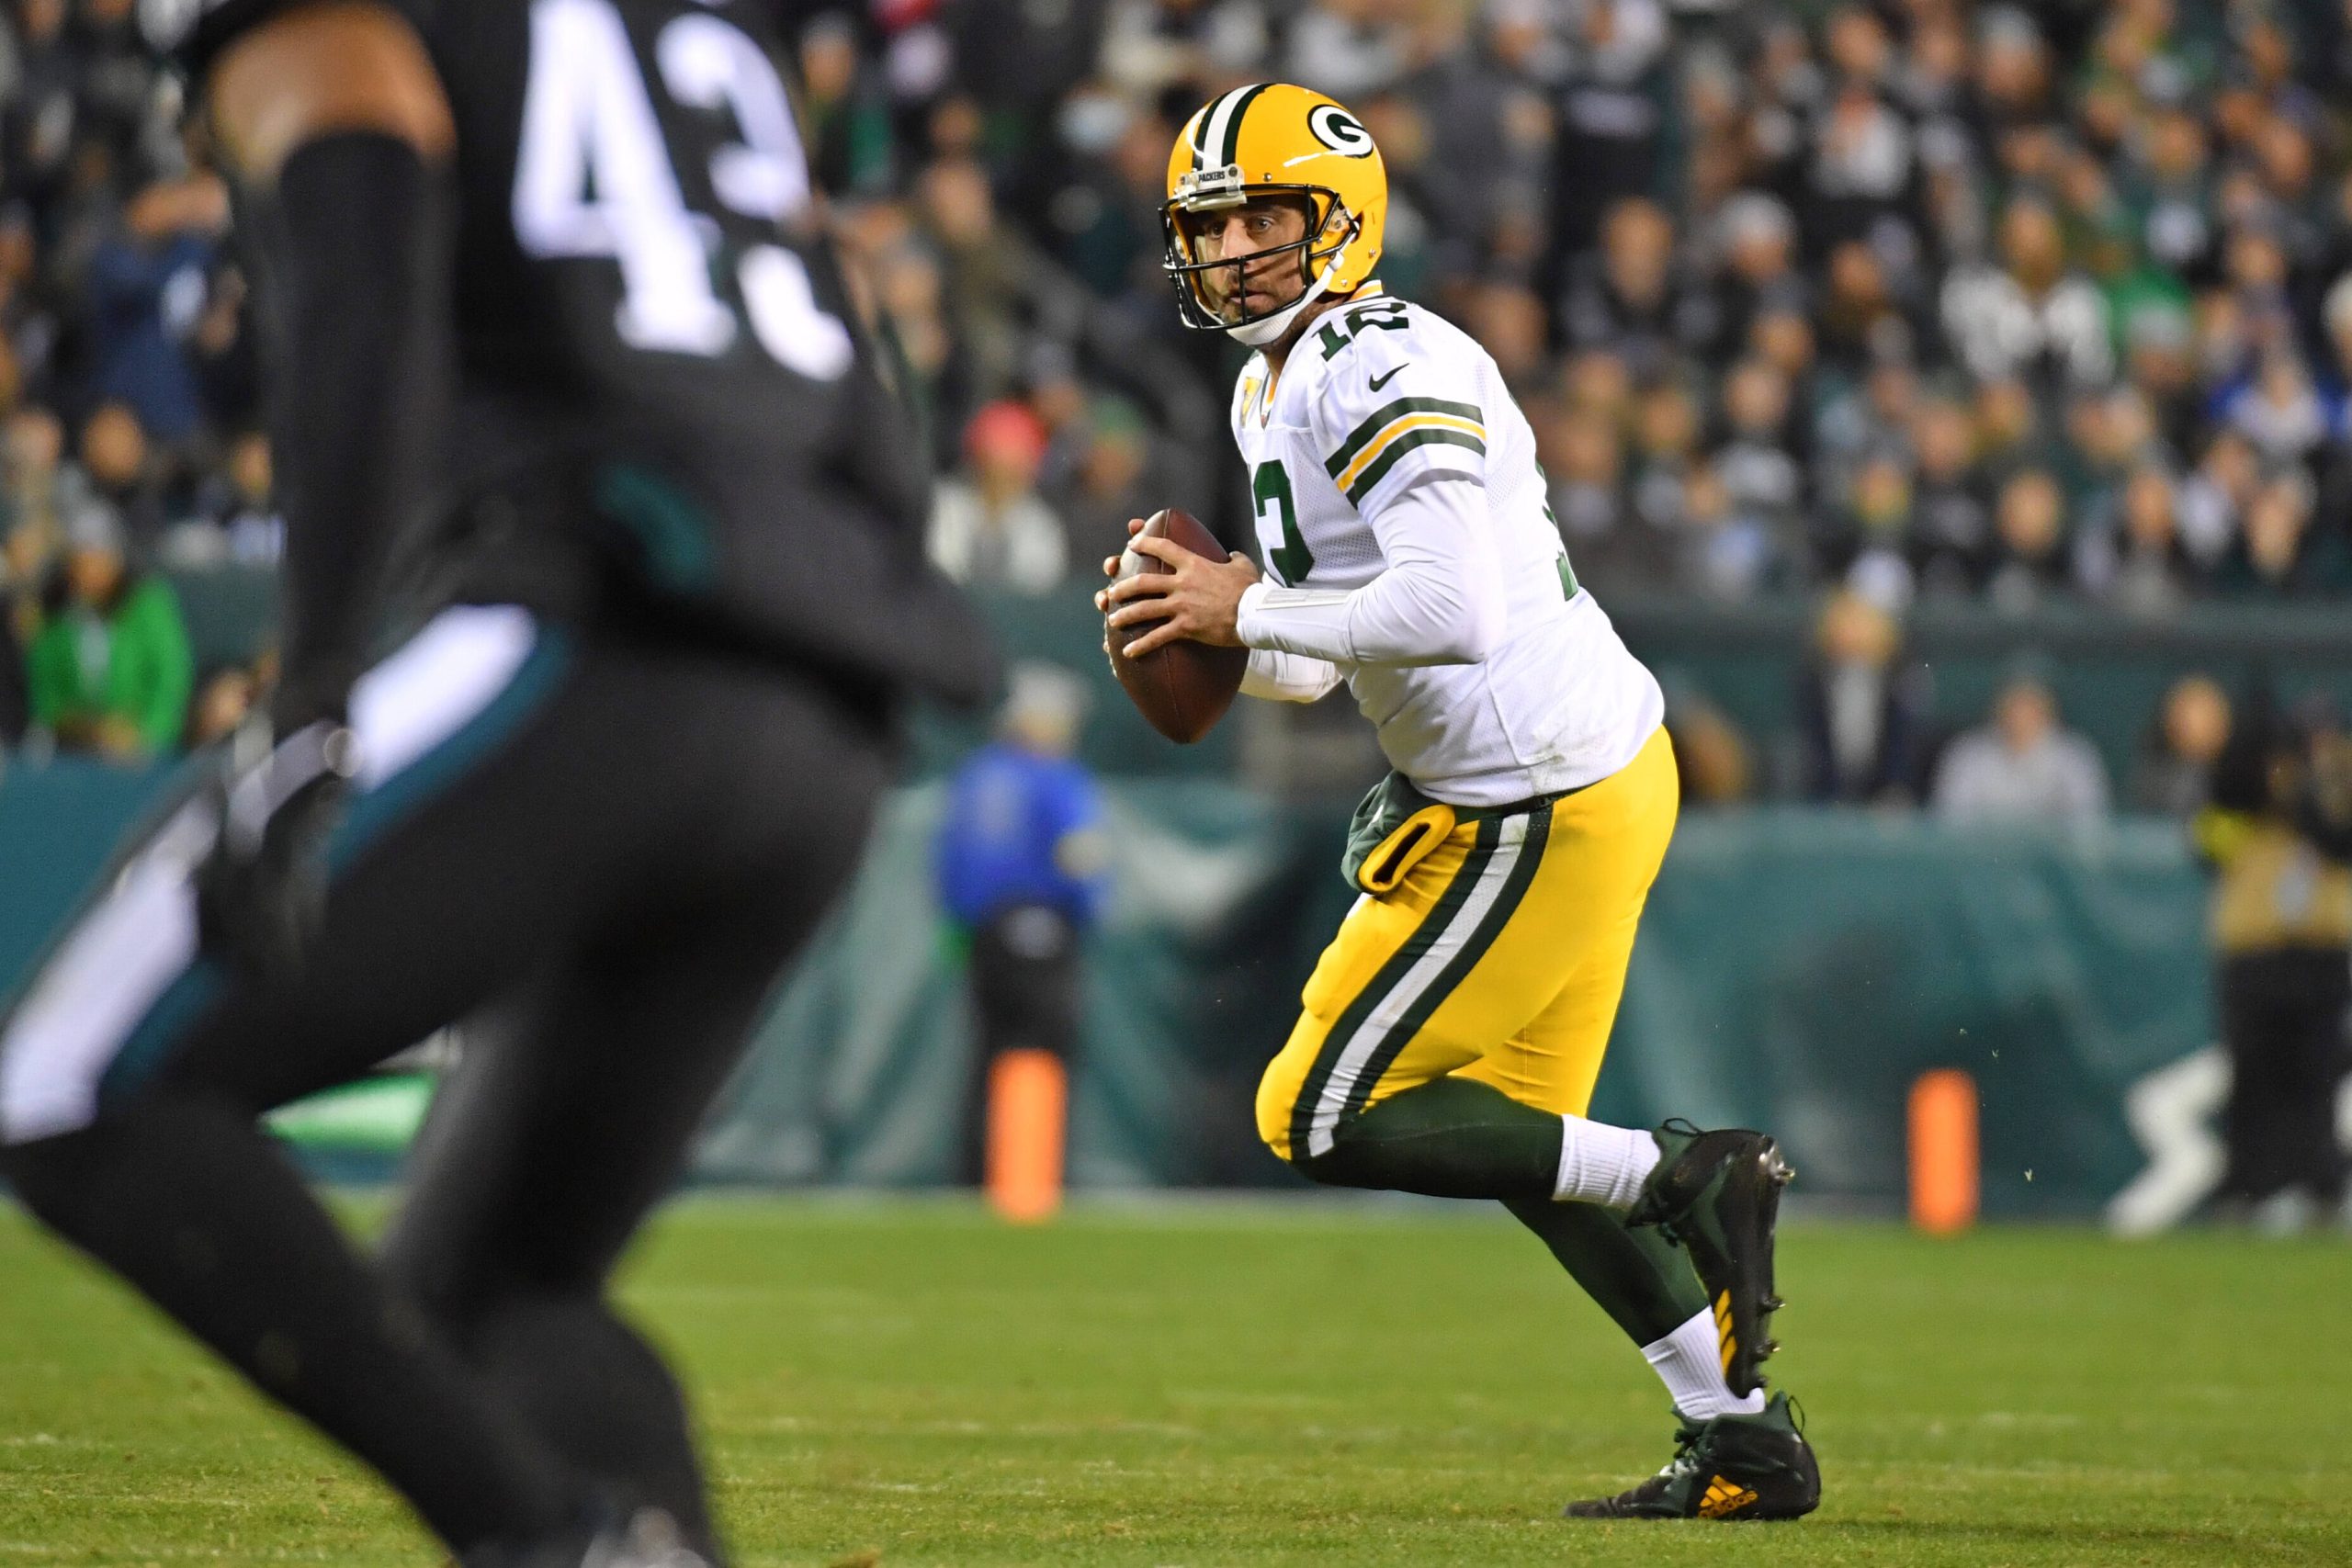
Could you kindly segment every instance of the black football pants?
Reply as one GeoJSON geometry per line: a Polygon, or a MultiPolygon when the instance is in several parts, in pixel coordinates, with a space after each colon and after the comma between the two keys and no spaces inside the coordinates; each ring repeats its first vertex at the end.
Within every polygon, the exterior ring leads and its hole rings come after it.
{"type": "Polygon", "coordinates": [[[458,1551],[560,1529],[616,1482],[707,1535],[702,1487],[679,1394],[660,1359],[605,1304],[603,1286],[633,1230],[678,1176],[693,1130],[738,1057],[763,998],[854,869],[888,765],[878,727],[817,685],[769,670],[567,632],[507,606],[448,610],[361,682],[352,712],[363,751],[362,788],[335,839],[324,938],[296,985],[267,989],[232,976],[197,950],[185,809],[138,835],[0,1026],[0,1169],[45,1224],[125,1278],[270,1394],[376,1467],[458,1551]],[[356,1256],[255,1121],[268,1109],[355,1077],[446,1023],[488,1018],[419,1143],[411,1193],[377,1264],[356,1256]]]}
{"type": "Polygon", "coordinates": [[[2220,968],[2221,1013],[2233,1082],[2222,1122],[2229,1160],[2222,1192],[2254,1203],[2295,1189],[2328,1207],[2342,1201],[2346,1187],[2346,1159],[2336,1133],[2337,1093],[2347,1069],[2346,1013],[2352,1007],[2352,962],[2341,948],[2287,949],[2227,956],[2220,968]]]}
{"type": "Polygon", "coordinates": [[[988,1103],[993,1064],[1002,1053],[1024,1049],[1046,1050],[1069,1066],[1080,1021],[1081,933],[1063,911],[1046,905],[1023,904],[992,914],[973,934],[968,976],[978,1034],[967,1092],[958,1176],[964,1186],[980,1186],[985,1179],[988,1103]]]}

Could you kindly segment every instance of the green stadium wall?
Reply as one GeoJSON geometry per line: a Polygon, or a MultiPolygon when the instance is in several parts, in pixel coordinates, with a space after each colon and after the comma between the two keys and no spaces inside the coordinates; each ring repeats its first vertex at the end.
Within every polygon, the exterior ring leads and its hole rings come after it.
{"type": "MultiPolygon", "coordinates": [[[[1642,1125],[1669,1115],[1774,1128],[1792,1148],[1808,1197],[1867,1209],[1895,1206],[1904,1190],[1904,1098],[1919,1072],[1947,1065],[1970,1071],[1982,1091],[1986,1211],[1994,1214],[2084,1213],[2115,1193],[2145,1164],[2121,1111],[2130,1085],[2211,1043],[2214,1029],[2203,930],[2205,886],[2171,824],[2126,819],[2069,834],[1957,829],[1902,815],[1775,809],[1687,816],[1649,909],[1594,1114],[1642,1125]]],[[[1351,899],[1335,869],[1346,817],[1339,807],[1276,805],[1216,780],[1127,780],[1108,788],[1117,858],[1105,919],[1091,941],[1069,1166],[1073,1184],[1088,1189],[1297,1185],[1255,1141],[1250,1105],[1257,1072],[1285,1036],[1300,984],[1351,899]]],[[[924,784],[893,796],[853,896],[777,998],[702,1143],[700,1175],[723,1183],[919,1186],[948,1179],[971,1066],[959,943],[933,902],[927,861],[942,790],[924,784]]],[[[0,984],[17,985],[43,934],[70,907],[159,781],[61,761],[0,777],[0,984]]]]}

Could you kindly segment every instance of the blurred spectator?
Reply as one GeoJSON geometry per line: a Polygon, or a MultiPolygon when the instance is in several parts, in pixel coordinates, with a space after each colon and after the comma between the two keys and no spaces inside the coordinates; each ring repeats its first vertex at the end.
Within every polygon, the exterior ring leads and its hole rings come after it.
{"type": "Polygon", "coordinates": [[[1100,62],[1107,78],[1136,97],[1153,97],[1181,86],[1197,99],[1238,84],[1263,60],[1268,39],[1263,10],[1251,0],[1115,0],[1111,7],[1100,62]]]}
{"type": "Polygon", "coordinates": [[[1908,467],[1898,455],[1883,451],[1869,457],[1851,475],[1836,512],[1829,514],[1818,546],[1824,578],[1846,578],[1867,558],[1871,564],[1865,569],[1883,579],[1891,570],[1901,585],[1897,595],[1906,601],[1910,595],[1909,568],[1903,558],[1914,505],[1908,467]]]}
{"type": "Polygon", "coordinates": [[[1606,550],[1624,524],[1622,449],[1615,430],[1605,413],[1593,410],[1571,410],[1552,422],[1554,450],[1546,456],[1553,476],[1550,491],[1554,513],[1573,558],[1584,561],[1589,549],[1606,550]]]}
{"type": "Polygon", "coordinates": [[[88,752],[119,763],[141,764],[169,753],[181,739],[192,689],[191,656],[176,598],[164,581],[131,573],[120,525],[103,503],[92,503],[76,512],[68,526],[60,599],[29,647],[28,660],[33,719],[64,750],[88,752]]]}
{"type": "Polygon", "coordinates": [[[1146,302],[1162,315],[1173,311],[1173,299],[1159,271],[1165,243],[1159,211],[1164,199],[1167,163],[1178,126],[1123,97],[1090,96],[1073,103],[1062,117],[1063,137],[1080,139],[1079,153],[1067,178],[1047,202],[1044,216],[1052,231],[1047,243],[1061,261],[1093,295],[1105,299],[1146,302]]]}
{"type": "MultiPolygon", "coordinates": [[[[1495,275],[1523,283],[1533,276],[1535,254],[1543,249],[1539,195],[1552,141],[1552,118],[1537,83],[1510,70],[1491,47],[1482,48],[1473,28],[1481,18],[1473,6],[1441,0],[1408,10],[1406,69],[1393,101],[1410,108],[1419,130],[1409,164],[1391,157],[1390,169],[1430,220],[1430,265],[1442,276],[1474,276],[1491,262],[1495,275]]],[[[1385,122],[1380,100],[1365,106],[1369,124],[1385,152],[1400,128],[1385,122]]]]}
{"type": "Polygon", "coordinates": [[[1035,492],[1046,434],[1035,414],[1021,404],[1005,400],[985,406],[965,429],[965,475],[939,484],[929,530],[928,552],[939,567],[958,582],[1004,587],[1032,594],[1047,593],[1062,584],[1070,560],[1062,524],[1035,492]]]}
{"type": "Polygon", "coordinates": [[[1814,405],[1815,344],[1808,319],[1798,310],[1775,307],[1754,317],[1747,343],[1748,349],[1776,368],[1791,386],[1792,400],[1804,407],[1814,405]]]}
{"type": "Polygon", "coordinates": [[[2014,474],[2001,489],[1996,506],[1995,565],[1988,584],[1988,597],[1996,609],[2021,614],[2037,606],[2065,584],[2066,566],[2063,548],[2065,528],[2064,491],[2052,475],[2041,468],[2027,468],[2014,474]]]}
{"type": "Polygon", "coordinates": [[[1682,558],[1678,576],[1680,586],[1708,598],[1730,601],[1752,598],[1767,586],[1777,567],[1773,532],[1765,519],[1737,503],[1718,468],[1702,460],[1684,473],[1679,506],[1682,558]]]}
{"type": "Polygon", "coordinates": [[[1122,398],[1105,396],[1091,400],[1080,422],[1081,448],[1064,483],[1057,487],[1052,502],[1069,533],[1068,559],[1088,563],[1120,554],[1126,547],[1126,521],[1151,513],[1164,504],[1152,491],[1150,432],[1136,405],[1122,398]]]}
{"type": "Polygon", "coordinates": [[[67,0],[20,0],[17,7],[17,76],[5,112],[5,160],[13,186],[41,205],[60,195],[68,180],[80,105],[81,54],[69,36],[67,0]]]}
{"type": "Polygon", "coordinates": [[[2270,354],[2253,380],[2225,397],[2221,412],[2231,426],[2245,436],[2267,462],[2280,463],[2303,460],[2327,438],[2340,421],[2324,401],[2296,356],[2284,351],[2270,354]]]}
{"type": "Polygon", "coordinates": [[[151,547],[163,533],[166,512],[160,464],[151,452],[145,432],[134,412],[123,402],[107,402],[96,409],[84,423],[79,442],[80,467],[67,473],[61,503],[77,512],[87,500],[101,502],[122,522],[134,546],[151,547]]]}
{"type": "Polygon", "coordinates": [[[252,670],[232,666],[214,671],[198,682],[188,716],[185,739],[189,750],[202,749],[232,734],[253,711],[258,694],[257,682],[252,670]]]}
{"type": "Polygon", "coordinates": [[[923,172],[919,184],[922,221],[927,235],[944,260],[944,300],[950,324],[962,344],[972,378],[981,396],[1001,392],[1012,381],[1022,355],[1020,307],[1023,283],[1036,272],[1036,262],[1012,226],[999,221],[987,174],[975,159],[939,160],[923,172]]]}
{"type": "Polygon", "coordinates": [[[2022,375],[2054,385],[2103,385],[2113,373],[2114,361],[2105,301],[2096,285],[2067,266],[2058,219],[2047,203],[2034,197],[2014,197],[2001,216],[1999,265],[1986,263],[1957,268],[1944,287],[1941,306],[1944,328],[1962,361],[1975,376],[1989,380],[2022,375]]]}
{"type": "Polygon", "coordinates": [[[1792,312],[1801,318],[1808,309],[1811,292],[1797,265],[1796,221],[1785,205],[1771,196],[1751,190],[1726,200],[1717,222],[1721,265],[1712,314],[1718,330],[1709,352],[1721,358],[1752,343],[1756,320],[1771,312],[1792,312]]]}
{"type": "Polygon", "coordinates": [[[1008,1051],[1042,1051],[1066,1067],[1077,1035],[1082,942],[1102,902],[1107,853],[1098,787],[1073,756],[1085,691],[1074,676],[1054,666],[1024,663],[1015,668],[997,740],[967,759],[950,782],[934,852],[940,901],[970,945],[970,981],[979,1035],[964,1167],[967,1181],[979,1179],[982,1156],[978,1113],[992,1064],[1008,1051]]]}
{"type": "Polygon", "coordinates": [[[248,292],[243,272],[233,264],[217,265],[208,287],[204,309],[189,336],[187,350],[211,434],[257,427],[263,419],[260,359],[247,317],[248,292]]]}
{"type": "Polygon", "coordinates": [[[2088,592],[2125,613],[2147,618],[2170,614],[2185,603],[2191,589],[2188,567],[2178,534],[2177,492],[2172,478],[2161,463],[2150,459],[2132,470],[2077,550],[2077,572],[2088,592]]]}
{"type": "Polygon", "coordinates": [[[1402,28],[1396,25],[1397,8],[1376,0],[1309,0],[1290,23],[1288,48],[1282,72],[1283,79],[1302,83],[1348,102],[1358,102],[1393,84],[1403,71],[1407,43],[1402,28]]]}
{"type": "Polygon", "coordinates": [[[2046,465],[2052,458],[2052,446],[2039,403],[2024,381],[2016,378],[2005,378],[1983,383],[1976,390],[1972,410],[1977,461],[1981,472],[1996,483],[2002,483],[2024,467],[2046,465]]]}
{"type": "Polygon", "coordinates": [[[243,566],[273,566],[283,553],[284,522],[276,503],[272,451],[267,435],[258,431],[250,431],[235,439],[229,451],[224,484],[217,487],[208,504],[208,516],[226,536],[229,558],[243,566]]]}
{"type": "Polygon", "coordinates": [[[2227,594],[2266,600],[2321,596],[2340,597],[2352,584],[2352,561],[2347,561],[2346,541],[2340,526],[2312,529],[2313,487],[2302,470],[2290,468],[2264,479],[2247,503],[2236,545],[2214,575],[2215,590],[2227,594]]]}
{"type": "Polygon", "coordinates": [[[1805,476],[1797,457],[1797,435],[1791,418],[1789,381],[1777,367],[1752,355],[1735,364],[1723,385],[1724,441],[1713,457],[1735,503],[1771,521],[1777,529],[1785,530],[1796,521],[1804,497],[1805,476]]]}
{"type": "Polygon", "coordinates": [[[2222,1121],[2229,1156],[2219,1192],[2225,1206],[2275,1231],[2297,1229],[2336,1209],[2345,1197],[2347,1164],[2335,1128],[2338,1087],[2346,1072],[2345,1020],[2352,991],[2345,953],[2352,932],[2352,742],[2331,710],[2286,716],[2260,703],[2252,705],[2216,768],[2211,804],[2195,819],[2195,842],[2218,873],[2211,914],[2223,1037],[2231,1066],[2231,1095],[2222,1121]]]}
{"type": "Polygon", "coordinates": [[[203,313],[212,250],[228,221],[227,196],[220,181],[208,176],[155,183],[125,206],[119,231],[99,243],[90,258],[84,279],[91,312],[92,395],[123,403],[147,431],[168,445],[182,442],[197,433],[201,411],[187,344],[203,313]]]}
{"type": "Polygon", "coordinates": [[[812,174],[820,186],[837,195],[868,194],[890,175],[890,128],[887,99],[875,73],[867,71],[859,60],[857,30],[846,16],[835,11],[817,17],[802,33],[799,44],[800,105],[808,130],[808,149],[812,174]]]}
{"type": "Polygon", "coordinates": [[[1550,368],[1545,350],[1546,322],[1544,306],[1532,291],[1510,283],[1491,283],[1477,287],[1471,294],[1464,326],[1495,360],[1507,386],[1522,398],[1537,393],[1550,368]]]}
{"type": "Polygon", "coordinates": [[[2199,457],[2197,468],[2177,487],[2178,533],[2184,548],[2201,572],[2211,572],[2235,540],[2260,480],[2259,466],[2250,445],[2233,432],[2217,434],[2199,457]]]}
{"type": "Polygon", "coordinates": [[[1572,273],[1559,308],[1563,335],[1574,348],[1605,348],[1618,356],[1638,381],[1667,373],[1696,334],[1700,313],[1680,295],[1673,271],[1676,236],[1672,220],[1657,203],[1645,198],[1628,198],[1609,209],[1602,231],[1600,255],[1581,263],[1572,273]]]}
{"type": "Polygon", "coordinates": [[[2038,671],[2029,667],[2013,673],[1995,697],[1989,724],[1959,736],[1944,756],[1937,774],[1931,801],[1938,814],[1949,820],[1963,822],[2084,822],[2105,816],[2109,787],[2097,751],[2086,739],[2061,728],[2056,700],[2038,671]]]}
{"type": "Polygon", "coordinates": [[[1633,431],[1630,496],[1635,518],[1668,536],[1682,524],[1683,480],[1697,453],[1702,428],[1697,400],[1689,389],[1671,381],[1645,389],[1635,403],[1633,431]]]}
{"type": "Polygon", "coordinates": [[[1907,462],[1910,425],[1917,412],[1918,388],[1916,369],[1905,355],[1897,354],[1878,358],[1859,383],[1849,382],[1824,404],[1815,421],[1816,457],[1821,483],[1831,495],[1841,492],[1852,483],[1859,465],[1872,457],[1892,456],[1907,462]]]}
{"type": "Polygon", "coordinates": [[[2185,305],[2148,302],[2133,306],[2123,319],[2121,331],[2126,373],[2132,387],[2147,400],[2163,440],[2170,451],[2184,455],[2195,452],[2206,412],[2196,378],[2190,315],[2185,305]]]}
{"type": "MultiPolygon", "coordinates": [[[[1867,238],[1908,250],[1917,241],[1903,216],[1913,186],[1916,153],[1912,126],[1882,95],[1875,79],[1850,73],[1836,85],[1829,100],[1815,120],[1809,182],[1816,233],[1824,243],[1840,245],[1867,238]]],[[[1841,7],[1833,27],[1842,24],[1849,37],[1880,26],[1860,6],[1841,7]]]]}
{"type": "Polygon", "coordinates": [[[1900,667],[1901,632],[1892,615],[1860,594],[1849,591],[1831,595],[1815,623],[1814,657],[1800,677],[1796,698],[1798,755],[1794,790],[1804,799],[1829,804],[1900,804],[1917,800],[1919,769],[1929,736],[1932,705],[1922,670],[1900,667]]]}
{"type": "Polygon", "coordinates": [[[2220,684],[2207,674],[2186,675],[2167,689],[2140,750],[2126,797],[2132,810],[2170,816],[2186,822],[2205,806],[2211,794],[2213,770],[2231,735],[2232,707],[2220,684]]]}
{"type": "MultiPolygon", "coordinates": [[[[1660,0],[1572,0],[1554,13],[1566,23],[1545,64],[1553,82],[1556,129],[1552,179],[1552,243],[1555,256],[1582,254],[1597,242],[1601,216],[1622,197],[1656,195],[1659,182],[1659,157],[1667,132],[1668,21],[1660,0]]],[[[1532,11],[1527,0],[1510,0],[1532,11]]]]}
{"type": "Polygon", "coordinates": [[[274,502],[272,463],[267,437],[260,432],[248,432],[231,445],[223,471],[205,481],[197,496],[198,512],[167,530],[159,556],[174,570],[202,570],[232,565],[245,568],[275,567],[283,553],[284,525],[274,502]]]}
{"type": "Polygon", "coordinates": [[[1849,377],[1866,376],[1875,365],[1910,362],[1921,339],[1921,330],[1897,299],[1886,267],[1878,254],[1860,239],[1841,242],[1829,255],[1826,293],[1819,310],[1819,346],[1824,362],[1849,377]]]}
{"type": "Polygon", "coordinates": [[[1917,468],[1913,483],[1910,552],[1917,581],[1922,592],[1949,596],[1971,593],[1989,576],[1994,554],[1992,510],[1974,463],[1973,433],[1966,408],[1949,398],[1935,398],[1918,404],[1908,434],[1917,468]]]}
{"type": "Polygon", "coordinates": [[[2138,240],[2152,261],[2190,279],[2203,276],[2219,245],[2211,209],[2206,128],[2188,106],[2176,106],[2159,109],[2142,124],[2128,173],[2127,198],[2138,218],[2138,240]]]}
{"type": "Polygon", "coordinates": [[[0,589],[17,593],[39,591],[62,545],[61,496],[62,427],[53,414],[38,407],[26,407],[11,414],[6,421],[0,481],[0,589]]]}

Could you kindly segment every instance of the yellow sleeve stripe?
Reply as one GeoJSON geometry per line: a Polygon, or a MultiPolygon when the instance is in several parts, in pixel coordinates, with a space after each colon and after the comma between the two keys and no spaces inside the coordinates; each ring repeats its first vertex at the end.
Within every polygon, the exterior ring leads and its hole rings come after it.
{"type": "Polygon", "coordinates": [[[1484,426],[1476,420],[1450,414],[1415,413],[1395,420],[1357,452],[1344,469],[1335,475],[1335,482],[1351,502],[1359,502],[1406,452],[1423,444],[1439,443],[1465,446],[1484,457],[1484,426]]]}

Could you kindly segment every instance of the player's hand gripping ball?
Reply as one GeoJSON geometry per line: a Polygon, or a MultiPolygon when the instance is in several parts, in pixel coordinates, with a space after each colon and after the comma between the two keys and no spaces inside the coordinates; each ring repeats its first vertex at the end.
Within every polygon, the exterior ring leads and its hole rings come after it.
{"type": "Polygon", "coordinates": [[[1257,580],[1256,568],[1244,558],[1232,558],[1201,522],[1180,509],[1169,508],[1131,527],[1131,541],[1125,554],[1103,564],[1114,583],[1096,597],[1106,616],[1104,647],[1117,678],[1135,705],[1159,733],[1180,743],[1196,742],[1221,717],[1239,690],[1250,650],[1239,645],[1232,625],[1240,592],[1257,580]]]}

